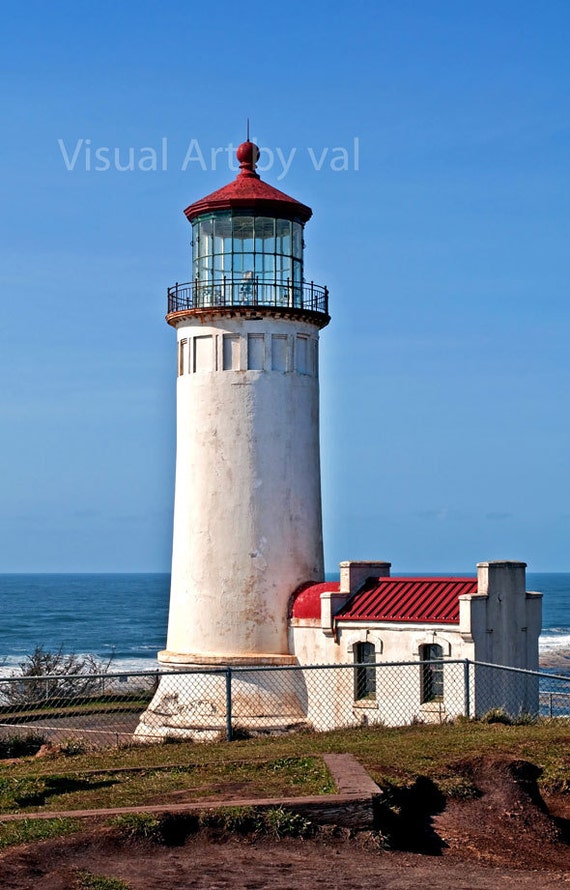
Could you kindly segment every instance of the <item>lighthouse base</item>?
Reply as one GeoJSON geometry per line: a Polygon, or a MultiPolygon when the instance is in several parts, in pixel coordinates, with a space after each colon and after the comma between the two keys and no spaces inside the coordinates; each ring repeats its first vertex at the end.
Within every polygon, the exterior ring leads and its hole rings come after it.
{"type": "Polygon", "coordinates": [[[179,654],[174,668],[174,659],[167,661],[164,656],[175,654],[161,652],[158,657],[171,668],[170,672],[161,676],[158,688],[149,706],[141,716],[133,740],[145,743],[159,742],[168,739],[184,739],[207,742],[227,738],[235,734],[254,735],[281,734],[309,727],[307,719],[307,692],[301,672],[279,669],[278,665],[284,666],[297,662],[293,656],[274,656],[234,660],[211,657],[194,658],[193,662],[183,663],[179,654]],[[263,670],[266,666],[274,669],[263,670]]]}

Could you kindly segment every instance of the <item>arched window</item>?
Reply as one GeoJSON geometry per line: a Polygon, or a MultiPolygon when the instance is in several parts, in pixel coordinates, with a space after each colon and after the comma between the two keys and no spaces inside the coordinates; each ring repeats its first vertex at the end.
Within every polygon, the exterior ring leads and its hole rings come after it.
{"type": "Polygon", "coordinates": [[[443,701],[443,650],[441,646],[436,644],[428,644],[420,646],[421,674],[421,702],[443,701]]]}
{"type": "Polygon", "coordinates": [[[374,644],[367,642],[358,642],[354,648],[354,655],[357,665],[355,675],[355,700],[376,699],[376,683],[375,668],[366,665],[376,663],[376,649],[374,644]]]}

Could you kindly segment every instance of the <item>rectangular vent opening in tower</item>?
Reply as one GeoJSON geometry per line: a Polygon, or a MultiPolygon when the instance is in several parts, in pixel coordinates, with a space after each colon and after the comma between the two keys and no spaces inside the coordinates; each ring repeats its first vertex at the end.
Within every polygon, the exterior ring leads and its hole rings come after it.
{"type": "Polygon", "coordinates": [[[228,334],[223,334],[223,370],[240,370],[240,339],[238,335],[228,334]]]}
{"type": "Polygon", "coordinates": [[[301,374],[310,374],[311,372],[309,356],[309,338],[302,335],[297,335],[295,347],[295,361],[296,371],[301,374]]]}
{"type": "Polygon", "coordinates": [[[264,370],[265,361],[265,338],[263,334],[248,334],[248,370],[264,370]]]}
{"type": "Polygon", "coordinates": [[[271,350],[272,370],[287,372],[287,347],[288,339],[286,335],[273,334],[272,337],[271,350]]]}
{"type": "Polygon", "coordinates": [[[214,366],[214,349],[212,336],[199,336],[194,338],[194,372],[200,373],[212,371],[214,366]]]}

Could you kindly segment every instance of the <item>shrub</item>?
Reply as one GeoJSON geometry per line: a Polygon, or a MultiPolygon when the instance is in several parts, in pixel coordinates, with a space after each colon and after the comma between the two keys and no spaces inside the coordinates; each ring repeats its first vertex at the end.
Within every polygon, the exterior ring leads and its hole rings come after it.
{"type": "Polygon", "coordinates": [[[107,662],[101,662],[93,654],[79,655],[71,653],[65,654],[62,646],[55,652],[46,651],[43,646],[36,646],[33,652],[21,662],[17,671],[13,671],[9,680],[0,683],[0,697],[10,705],[26,705],[50,702],[54,700],[71,698],[93,694],[101,689],[101,677],[108,672],[113,655],[107,662]]]}
{"type": "Polygon", "coordinates": [[[265,832],[277,838],[288,837],[308,837],[314,833],[314,826],[310,821],[299,814],[281,807],[267,809],[263,814],[263,821],[265,832]]]}
{"type": "Polygon", "coordinates": [[[46,743],[46,737],[39,733],[30,732],[25,735],[12,735],[0,739],[0,759],[16,758],[33,755],[46,743]]]}
{"type": "Polygon", "coordinates": [[[67,757],[75,756],[87,753],[91,748],[85,740],[75,737],[71,737],[65,740],[58,744],[58,749],[60,753],[67,757]]]}
{"type": "Polygon", "coordinates": [[[481,722],[489,724],[496,723],[507,725],[511,725],[513,721],[509,714],[502,708],[492,708],[482,715],[481,722]]]}

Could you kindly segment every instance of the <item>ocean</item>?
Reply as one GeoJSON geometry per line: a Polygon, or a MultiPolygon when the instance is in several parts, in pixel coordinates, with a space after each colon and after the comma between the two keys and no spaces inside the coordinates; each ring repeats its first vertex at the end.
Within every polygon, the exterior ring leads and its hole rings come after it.
{"type": "MultiPolygon", "coordinates": [[[[156,653],[165,647],[167,623],[170,575],[164,574],[0,574],[0,674],[10,673],[38,644],[49,650],[92,654],[105,661],[112,656],[112,669],[118,671],[151,670],[157,668],[156,653]]],[[[541,664],[546,668],[570,675],[570,573],[528,573],[527,589],[543,592],[543,630],[540,640],[541,664]]],[[[326,575],[332,581],[336,576],[326,575]]]]}

